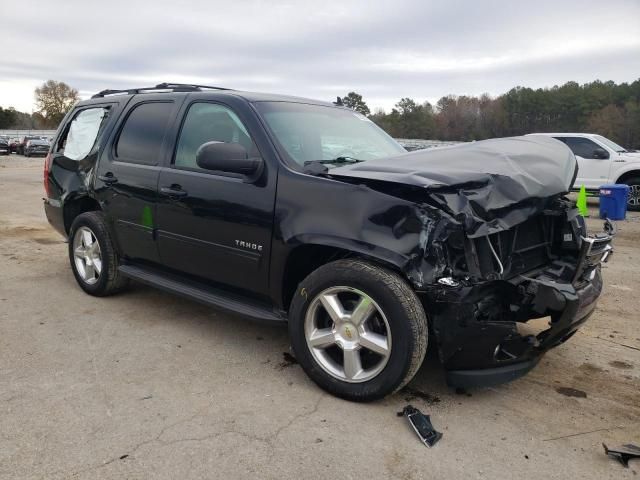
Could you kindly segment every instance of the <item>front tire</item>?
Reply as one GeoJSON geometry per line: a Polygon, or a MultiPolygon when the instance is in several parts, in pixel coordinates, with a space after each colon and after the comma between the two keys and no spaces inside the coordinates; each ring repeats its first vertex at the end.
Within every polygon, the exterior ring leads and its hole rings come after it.
{"type": "Polygon", "coordinates": [[[79,285],[86,293],[96,296],[106,296],[118,292],[126,286],[128,280],[118,271],[119,259],[112,239],[107,227],[102,212],[92,211],[79,215],[72,224],[69,235],[69,257],[73,273],[79,285]]]}
{"type": "Polygon", "coordinates": [[[640,211],[640,177],[635,177],[623,182],[628,185],[630,188],[627,206],[628,210],[633,211],[640,211]]]}
{"type": "Polygon", "coordinates": [[[289,319],[289,330],[293,349],[300,364],[310,378],[323,389],[336,396],[353,401],[373,401],[399,390],[411,380],[421,365],[427,349],[428,332],[426,315],[418,297],[402,277],[391,271],[360,260],[339,260],[320,267],[300,283],[291,304],[289,319]]]}

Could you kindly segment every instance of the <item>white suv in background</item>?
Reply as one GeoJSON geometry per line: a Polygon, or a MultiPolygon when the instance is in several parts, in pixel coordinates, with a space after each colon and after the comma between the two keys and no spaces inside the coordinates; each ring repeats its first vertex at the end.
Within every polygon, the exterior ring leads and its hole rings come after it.
{"type": "Polygon", "coordinates": [[[640,211],[640,152],[630,152],[614,142],[600,135],[585,133],[537,133],[532,135],[541,135],[550,136],[563,142],[572,150],[577,159],[579,168],[578,174],[574,187],[579,188],[584,184],[587,190],[597,190],[601,185],[606,184],[620,183],[629,185],[631,189],[628,204],[628,210],[640,211]]]}

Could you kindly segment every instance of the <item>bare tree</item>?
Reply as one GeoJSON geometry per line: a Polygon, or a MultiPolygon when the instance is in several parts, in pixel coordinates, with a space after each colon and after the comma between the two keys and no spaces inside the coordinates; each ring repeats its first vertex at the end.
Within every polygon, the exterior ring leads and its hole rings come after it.
{"type": "Polygon", "coordinates": [[[35,97],[37,113],[41,115],[45,122],[46,126],[56,128],[64,116],[79,100],[78,91],[65,83],[52,80],[48,80],[39,87],[35,89],[35,97]]]}

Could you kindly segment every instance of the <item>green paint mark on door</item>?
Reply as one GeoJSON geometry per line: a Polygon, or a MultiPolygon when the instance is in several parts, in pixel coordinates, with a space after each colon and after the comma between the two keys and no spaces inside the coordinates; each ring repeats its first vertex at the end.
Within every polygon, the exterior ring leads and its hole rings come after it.
{"type": "Polygon", "coordinates": [[[152,211],[150,207],[146,205],[143,209],[142,216],[142,225],[148,228],[153,228],[153,220],[152,211]]]}

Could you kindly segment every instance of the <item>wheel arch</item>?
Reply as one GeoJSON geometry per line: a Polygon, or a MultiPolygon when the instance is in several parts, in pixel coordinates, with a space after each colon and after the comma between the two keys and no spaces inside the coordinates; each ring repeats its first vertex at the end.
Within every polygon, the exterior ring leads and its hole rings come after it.
{"type": "Polygon", "coordinates": [[[623,183],[628,180],[636,177],[640,178],[640,169],[635,168],[637,169],[630,170],[623,173],[619,176],[615,183],[618,184],[623,183]]]}
{"type": "Polygon", "coordinates": [[[101,211],[101,208],[97,200],[87,195],[82,195],[69,198],[68,197],[64,203],[63,212],[64,225],[65,231],[68,235],[74,220],[80,214],[91,211],[101,211]]]}
{"type": "Polygon", "coordinates": [[[397,273],[413,287],[413,284],[401,266],[406,263],[406,259],[397,254],[384,256],[378,252],[377,256],[346,244],[340,245],[334,238],[334,242],[315,242],[299,244],[290,250],[285,260],[280,282],[281,290],[281,300],[284,310],[288,311],[291,301],[300,282],[319,267],[336,260],[348,258],[359,259],[372,263],[397,273]]]}

